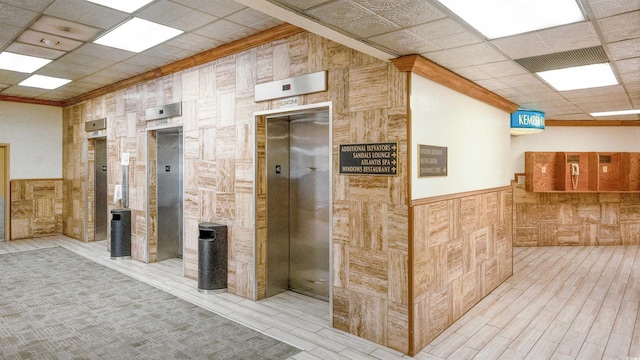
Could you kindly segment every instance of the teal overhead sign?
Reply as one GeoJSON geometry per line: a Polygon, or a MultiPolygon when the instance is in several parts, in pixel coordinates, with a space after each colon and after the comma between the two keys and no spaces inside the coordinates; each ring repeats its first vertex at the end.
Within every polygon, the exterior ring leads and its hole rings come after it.
{"type": "Polygon", "coordinates": [[[511,114],[511,133],[515,135],[534,133],[539,132],[544,130],[545,126],[545,122],[544,113],[540,111],[530,110],[519,110],[511,114]]]}

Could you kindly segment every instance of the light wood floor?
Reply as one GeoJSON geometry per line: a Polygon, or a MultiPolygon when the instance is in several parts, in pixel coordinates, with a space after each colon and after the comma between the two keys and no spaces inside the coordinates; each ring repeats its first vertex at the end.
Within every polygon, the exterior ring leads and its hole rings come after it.
{"type": "MultiPolygon", "coordinates": [[[[415,357],[420,360],[437,359],[640,359],[640,246],[618,246],[614,247],[568,247],[514,248],[514,275],[473,308],[415,357]]],[[[376,359],[389,360],[410,358],[395,351],[331,328],[328,304],[289,292],[256,303],[230,294],[202,294],[197,291],[197,282],[183,277],[181,260],[170,260],[150,265],[131,260],[111,261],[104,242],[83,243],[60,235],[39,239],[0,242],[0,253],[19,251],[52,246],[61,246],[228,318],[305,350],[295,356],[295,360],[316,359],[376,359]]]]}

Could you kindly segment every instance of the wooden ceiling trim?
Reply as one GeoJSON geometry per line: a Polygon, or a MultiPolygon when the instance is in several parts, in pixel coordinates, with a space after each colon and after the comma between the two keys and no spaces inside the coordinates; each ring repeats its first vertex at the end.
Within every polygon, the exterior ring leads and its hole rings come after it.
{"type": "Polygon", "coordinates": [[[447,69],[418,55],[409,55],[390,60],[400,71],[407,72],[412,72],[466,95],[490,105],[507,112],[512,113],[519,109],[518,105],[490,91],[447,69]]]}
{"type": "Polygon", "coordinates": [[[545,126],[640,126],[640,120],[553,120],[547,119],[549,120],[545,120],[545,126]]]}
{"type": "Polygon", "coordinates": [[[229,56],[270,42],[284,38],[303,32],[304,30],[293,25],[286,23],[259,33],[206,51],[181,60],[112,84],[62,102],[63,106],[69,106],[101,96],[148,81],[181,71],[215,60],[229,56]]]}
{"type": "Polygon", "coordinates": [[[0,101],[31,104],[51,106],[59,107],[63,107],[63,102],[38,99],[27,98],[12,96],[0,95],[0,101]]]}

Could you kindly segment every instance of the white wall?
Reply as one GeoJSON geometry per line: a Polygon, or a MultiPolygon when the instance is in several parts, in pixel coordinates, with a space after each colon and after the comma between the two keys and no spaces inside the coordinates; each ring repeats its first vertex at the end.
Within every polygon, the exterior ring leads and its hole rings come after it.
{"type": "Polygon", "coordinates": [[[51,106],[6,102],[0,101],[0,143],[10,143],[10,179],[62,178],[62,108],[51,106]]]}
{"type": "Polygon", "coordinates": [[[412,175],[412,199],[416,199],[505,186],[509,186],[513,173],[509,165],[510,151],[510,114],[412,73],[411,84],[411,147],[413,154],[412,175]],[[419,144],[448,147],[448,175],[443,177],[434,177],[418,178],[418,159],[417,150],[419,144]]]}
{"type": "Polygon", "coordinates": [[[547,128],[543,132],[531,135],[514,136],[511,140],[511,155],[510,164],[512,173],[524,173],[524,151],[531,151],[599,152],[640,152],[640,128],[636,127],[564,127],[552,126],[547,128]]]}

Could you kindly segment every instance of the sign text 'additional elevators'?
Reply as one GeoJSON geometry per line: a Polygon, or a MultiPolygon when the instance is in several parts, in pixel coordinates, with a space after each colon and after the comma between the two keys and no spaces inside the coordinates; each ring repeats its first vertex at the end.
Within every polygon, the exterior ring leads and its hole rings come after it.
{"type": "Polygon", "coordinates": [[[365,175],[397,175],[398,167],[398,146],[396,142],[391,143],[376,143],[354,144],[344,144],[340,145],[340,174],[365,175]]]}

